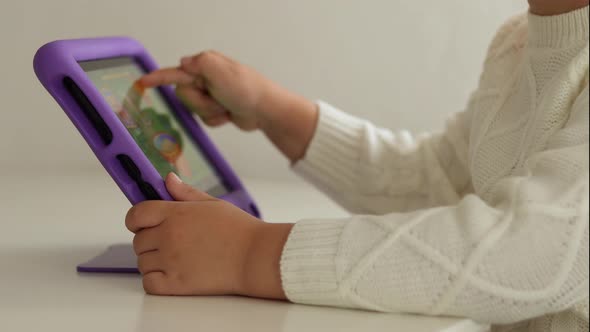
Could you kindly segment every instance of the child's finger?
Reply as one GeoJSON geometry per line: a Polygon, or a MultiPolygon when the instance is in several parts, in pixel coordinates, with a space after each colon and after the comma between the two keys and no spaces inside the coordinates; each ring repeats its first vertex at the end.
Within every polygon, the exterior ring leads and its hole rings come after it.
{"type": "Polygon", "coordinates": [[[168,211],[167,205],[171,202],[159,201],[146,201],[132,207],[128,212],[125,221],[126,226],[131,232],[136,233],[145,228],[151,228],[160,225],[166,218],[168,211]]]}
{"type": "Polygon", "coordinates": [[[164,272],[151,272],[143,275],[143,287],[146,293],[154,295],[172,295],[168,287],[167,282],[167,278],[164,272]]]}
{"type": "Polygon", "coordinates": [[[206,95],[201,91],[191,86],[180,86],[176,88],[176,93],[186,106],[192,111],[196,113],[200,116],[206,118],[224,114],[227,112],[222,106],[210,97],[206,95]]]}
{"type": "Polygon", "coordinates": [[[159,234],[160,234],[158,230],[154,228],[148,228],[137,232],[133,240],[133,246],[135,253],[139,256],[143,254],[148,252],[157,250],[159,247],[159,234]]]}
{"type": "Polygon", "coordinates": [[[163,272],[162,259],[162,254],[157,251],[151,251],[138,256],[138,269],[142,275],[146,275],[150,273],[159,272],[163,272]]]}
{"type": "Polygon", "coordinates": [[[170,173],[166,178],[166,186],[169,192],[176,201],[205,201],[214,200],[214,198],[203,192],[197,190],[191,186],[185,183],[174,173],[170,173]]]}
{"type": "Polygon", "coordinates": [[[154,87],[164,85],[184,85],[191,84],[195,81],[195,77],[182,70],[178,68],[163,68],[165,69],[160,69],[145,75],[138,81],[145,87],[154,87]]]}
{"type": "Polygon", "coordinates": [[[218,127],[223,125],[231,121],[229,114],[226,113],[209,118],[204,118],[202,119],[205,124],[210,127],[218,127]]]}
{"type": "Polygon", "coordinates": [[[199,76],[208,77],[208,75],[212,73],[212,69],[221,63],[219,62],[224,60],[218,52],[212,51],[207,51],[199,54],[195,56],[182,58],[180,64],[180,69],[194,76],[199,76]]]}

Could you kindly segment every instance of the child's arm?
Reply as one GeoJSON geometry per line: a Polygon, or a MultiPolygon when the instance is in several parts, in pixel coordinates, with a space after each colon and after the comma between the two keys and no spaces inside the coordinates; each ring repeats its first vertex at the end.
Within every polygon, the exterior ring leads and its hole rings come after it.
{"type": "Polygon", "coordinates": [[[394,212],[403,212],[432,207],[456,204],[465,195],[473,192],[468,161],[471,119],[471,112],[455,113],[448,121],[445,130],[441,133],[416,138],[404,131],[396,132],[379,128],[369,122],[344,113],[325,103],[320,103],[319,119],[314,137],[307,150],[305,158],[294,165],[294,170],[319,188],[351,212],[358,214],[384,214],[394,212]]]}
{"type": "Polygon", "coordinates": [[[482,322],[497,324],[511,323],[565,310],[588,297],[588,207],[589,201],[588,120],[588,90],[587,86],[573,106],[569,123],[549,140],[546,150],[533,154],[526,162],[521,176],[508,176],[496,182],[486,200],[474,195],[467,196],[454,206],[422,210],[410,213],[381,216],[361,216],[340,220],[311,220],[299,222],[292,230],[282,256],[282,280],[287,297],[294,302],[368,309],[381,311],[452,315],[472,318],[482,322]]]}

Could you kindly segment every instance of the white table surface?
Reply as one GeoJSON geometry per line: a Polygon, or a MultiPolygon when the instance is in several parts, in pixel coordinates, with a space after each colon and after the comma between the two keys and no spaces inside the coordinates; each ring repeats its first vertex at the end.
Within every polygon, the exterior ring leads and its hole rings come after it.
{"type": "MultiPolygon", "coordinates": [[[[131,237],[124,227],[123,220],[129,204],[105,172],[68,175],[23,175],[7,174],[0,176],[0,331],[142,331],[240,331],[244,332],[287,331],[409,331],[479,332],[488,330],[467,320],[398,315],[305,306],[276,302],[234,297],[157,297],[144,295],[139,275],[104,275],[78,274],[75,270],[76,265],[94,256],[111,244],[131,242],[131,237]]],[[[245,182],[268,221],[289,222],[308,217],[337,217],[346,215],[342,210],[305,184],[285,183],[252,180],[245,182]]]]}

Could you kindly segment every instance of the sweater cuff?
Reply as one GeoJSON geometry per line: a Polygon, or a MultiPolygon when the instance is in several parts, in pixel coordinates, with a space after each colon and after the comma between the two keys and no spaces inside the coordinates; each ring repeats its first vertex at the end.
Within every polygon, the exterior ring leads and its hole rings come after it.
{"type": "Polygon", "coordinates": [[[589,34],[589,19],[588,6],[565,14],[550,16],[540,16],[529,13],[529,44],[534,47],[549,48],[560,48],[565,47],[574,43],[583,41],[588,42],[589,34]]]}
{"type": "Polygon", "coordinates": [[[293,166],[293,171],[315,185],[329,192],[335,188],[350,187],[354,185],[353,180],[357,171],[360,150],[358,146],[364,133],[365,121],[342,112],[323,102],[318,102],[319,110],[319,120],[314,136],[307,150],[305,157],[293,166]]]}
{"type": "Polygon", "coordinates": [[[343,220],[305,220],[297,223],[290,234],[283,250],[280,265],[283,288],[288,299],[295,303],[302,303],[316,305],[346,306],[345,300],[340,296],[338,288],[338,279],[336,267],[336,259],[341,235],[347,222],[343,220]]]}

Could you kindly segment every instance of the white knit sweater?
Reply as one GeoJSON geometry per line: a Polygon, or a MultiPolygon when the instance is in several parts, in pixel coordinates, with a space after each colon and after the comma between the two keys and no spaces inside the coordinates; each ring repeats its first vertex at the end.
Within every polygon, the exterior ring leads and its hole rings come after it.
{"type": "Polygon", "coordinates": [[[553,17],[540,17],[529,14],[514,18],[501,28],[490,48],[480,83],[465,111],[452,117],[443,133],[425,136],[415,141],[407,132],[392,133],[321,103],[319,124],[305,159],[294,166],[295,170],[357,216],[340,220],[305,220],[296,224],[283,251],[281,265],[283,285],[289,300],[300,303],[367,309],[371,310],[468,317],[480,322],[492,324],[495,331],[588,331],[589,253],[589,101],[588,78],[589,55],[588,8],[553,17]]]}

